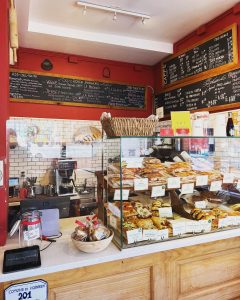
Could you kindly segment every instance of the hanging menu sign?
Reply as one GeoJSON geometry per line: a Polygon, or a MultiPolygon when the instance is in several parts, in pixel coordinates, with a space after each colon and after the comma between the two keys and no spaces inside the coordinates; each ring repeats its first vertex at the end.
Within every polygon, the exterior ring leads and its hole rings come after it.
{"type": "Polygon", "coordinates": [[[203,75],[211,75],[210,73],[216,72],[224,66],[229,67],[232,65],[236,65],[238,60],[237,43],[237,25],[234,24],[229,27],[208,38],[192,47],[175,54],[163,61],[162,66],[162,71],[163,85],[174,84],[193,79],[203,75]]]}
{"type": "Polygon", "coordinates": [[[209,111],[220,110],[219,106],[224,106],[221,108],[230,109],[239,106],[240,98],[240,69],[236,69],[226,73],[219,75],[188,85],[173,89],[169,89],[155,98],[155,108],[164,107],[164,114],[167,115],[172,111],[189,111],[193,110],[204,109],[209,111]]]}
{"type": "Polygon", "coordinates": [[[77,106],[102,107],[114,108],[135,109],[145,110],[146,105],[146,89],[142,86],[136,86],[111,82],[87,80],[81,78],[68,76],[50,74],[48,73],[38,73],[16,70],[11,70],[10,75],[10,100],[17,102],[27,102],[47,104],[59,104],[77,106]]]}

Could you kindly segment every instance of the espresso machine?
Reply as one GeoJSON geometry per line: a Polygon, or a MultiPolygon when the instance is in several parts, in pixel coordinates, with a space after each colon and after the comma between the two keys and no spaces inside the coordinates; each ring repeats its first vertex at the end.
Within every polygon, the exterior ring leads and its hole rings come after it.
{"type": "Polygon", "coordinates": [[[69,159],[63,159],[61,160],[57,160],[56,163],[55,167],[56,185],[56,192],[58,196],[72,196],[77,195],[77,192],[75,186],[76,177],[76,173],[75,171],[77,168],[77,161],[69,159]]]}

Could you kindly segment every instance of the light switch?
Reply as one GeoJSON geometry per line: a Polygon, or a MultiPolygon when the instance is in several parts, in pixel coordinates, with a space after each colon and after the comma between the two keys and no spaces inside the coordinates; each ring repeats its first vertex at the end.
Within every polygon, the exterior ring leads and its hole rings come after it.
{"type": "Polygon", "coordinates": [[[3,177],[4,173],[3,166],[3,160],[0,160],[0,186],[3,186],[3,177]]]}

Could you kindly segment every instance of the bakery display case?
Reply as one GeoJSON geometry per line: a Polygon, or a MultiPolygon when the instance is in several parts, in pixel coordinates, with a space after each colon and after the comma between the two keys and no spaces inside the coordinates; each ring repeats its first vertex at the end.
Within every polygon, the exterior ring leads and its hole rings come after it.
{"type": "Polygon", "coordinates": [[[114,242],[120,249],[136,246],[199,235],[240,227],[240,155],[238,151],[240,144],[240,138],[226,137],[157,137],[119,137],[106,139],[104,143],[104,159],[106,171],[105,179],[105,204],[107,223],[114,231],[114,242]],[[166,139],[169,147],[163,147],[166,139]]]}

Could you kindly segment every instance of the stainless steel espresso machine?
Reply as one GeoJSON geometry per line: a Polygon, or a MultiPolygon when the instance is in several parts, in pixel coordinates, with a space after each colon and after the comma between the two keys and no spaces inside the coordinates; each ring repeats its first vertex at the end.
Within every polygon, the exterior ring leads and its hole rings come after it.
{"type": "Polygon", "coordinates": [[[72,196],[77,195],[76,189],[75,188],[76,174],[75,170],[77,169],[77,161],[69,159],[63,160],[65,159],[61,160],[57,160],[56,163],[55,167],[56,185],[56,191],[58,196],[72,196]]]}

